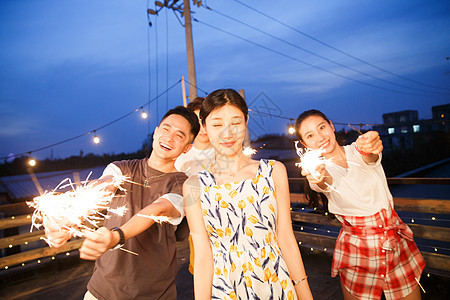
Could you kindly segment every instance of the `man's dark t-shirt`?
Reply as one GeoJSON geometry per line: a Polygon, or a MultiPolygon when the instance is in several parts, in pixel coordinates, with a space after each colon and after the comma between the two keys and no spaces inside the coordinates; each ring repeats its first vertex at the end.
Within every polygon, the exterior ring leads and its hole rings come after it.
{"type": "MultiPolygon", "coordinates": [[[[96,262],[93,274],[88,284],[88,290],[98,299],[176,299],[175,277],[177,272],[176,259],[176,241],[175,234],[176,226],[166,223],[155,223],[150,228],[133,238],[126,241],[123,248],[139,254],[137,256],[118,249],[105,252],[96,262]]],[[[147,159],[121,161],[113,163],[120,169],[123,175],[128,177],[133,183],[126,182],[123,186],[127,192],[118,194],[111,202],[110,208],[117,208],[126,205],[128,210],[124,216],[108,213],[104,226],[110,229],[121,226],[141,210],[165,194],[175,194],[182,195],[182,186],[187,177],[184,173],[179,172],[169,173],[163,173],[147,166],[147,159]]]]}

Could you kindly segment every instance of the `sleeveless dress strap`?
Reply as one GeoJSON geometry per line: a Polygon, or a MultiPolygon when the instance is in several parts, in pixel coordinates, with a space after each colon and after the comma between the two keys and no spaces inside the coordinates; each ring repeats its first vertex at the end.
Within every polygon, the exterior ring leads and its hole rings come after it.
{"type": "Polygon", "coordinates": [[[210,187],[215,185],[215,180],[212,174],[209,170],[206,170],[202,171],[197,174],[201,185],[203,187],[210,187]]]}
{"type": "Polygon", "coordinates": [[[272,175],[273,169],[274,163],[275,165],[275,160],[263,159],[261,159],[260,162],[258,169],[257,176],[262,175],[263,177],[270,178],[272,175]]]}

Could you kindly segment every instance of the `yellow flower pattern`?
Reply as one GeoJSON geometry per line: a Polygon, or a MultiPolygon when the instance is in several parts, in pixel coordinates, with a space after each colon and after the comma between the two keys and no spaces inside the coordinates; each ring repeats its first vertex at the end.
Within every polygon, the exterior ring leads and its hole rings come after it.
{"type": "Polygon", "coordinates": [[[201,188],[201,203],[204,222],[207,229],[212,247],[214,266],[212,294],[213,298],[226,299],[252,299],[256,296],[261,299],[267,299],[272,292],[273,299],[296,299],[295,290],[289,276],[288,270],[278,245],[276,236],[277,212],[277,205],[275,187],[273,182],[272,173],[275,161],[261,160],[256,177],[246,180],[220,185],[216,184],[213,174],[208,170],[199,173],[201,188]]]}

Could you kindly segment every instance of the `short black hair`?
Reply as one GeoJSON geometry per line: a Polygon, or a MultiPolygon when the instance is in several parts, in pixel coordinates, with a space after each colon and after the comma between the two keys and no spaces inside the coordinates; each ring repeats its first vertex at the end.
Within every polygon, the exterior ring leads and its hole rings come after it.
{"type": "Polygon", "coordinates": [[[196,138],[197,135],[200,130],[200,126],[198,117],[197,116],[192,110],[187,108],[183,106],[178,106],[174,108],[166,112],[166,113],[161,120],[160,124],[165,119],[169,116],[173,114],[175,114],[179,115],[183,117],[190,123],[191,127],[190,133],[191,132],[193,136],[192,141],[196,138]]]}
{"type": "Polygon", "coordinates": [[[187,103],[187,108],[191,109],[193,111],[200,110],[203,102],[204,102],[205,98],[203,97],[196,97],[196,98],[192,100],[188,105],[187,103]]]}

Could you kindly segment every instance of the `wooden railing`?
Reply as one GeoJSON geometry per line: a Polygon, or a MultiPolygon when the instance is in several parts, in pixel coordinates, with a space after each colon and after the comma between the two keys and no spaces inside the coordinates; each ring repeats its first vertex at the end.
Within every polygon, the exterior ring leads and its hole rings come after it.
{"type": "MultiPolygon", "coordinates": [[[[45,257],[53,257],[60,253],[65,253],[69,254],[80,247],[83,239],[76,239],[71,241],[61,248],[51,248],[45,245],[32,250],[22,252],[6,256],[0,258],[0,270],[13,266],[41,259],[45,257]]],[[[444,214],[450,214],[450,201],[446,200],[399,198],[395,198],[394,201],[396,211],[406,211],[423,213],[444,214]]],[[[330,236],[313,233],[307,233],[300,230],[295,230],[295,235],[299,243],[303,246],[307,245],[323,251],[329,252],[333,251],[336,238],[330,236]]],[[[438,241],[450,242],[450,228],[416,224],[409,222],[405,222],[410,226],[416,238],[420,238],[438,241]]],[[[41,240],[44,235],[42,230],[34,232],[14,235],[9,237],[0,238],[0,249],[11,248],[17,246],[24,245],[41,240]]],[[[291,215],[294,222],[301,222],[311,224],[325,225],[329,226],[340,227],[339,222],[326,216],[298,211],[292,211],[291,215]]],[[[433,270],[440,270],[446,272],[450,272],[450,256],[437,253],[422,252],[427,263],[427,267],[433,270]]],[[[8,216],[0,220],[0,230],[22,226],[26,225],[31,226],[31,214],[22,214],[24,215],[8,216]]],[[[441,184],[446,185],[450,184],[450,178],[424,179],[414,178],[410,179],[400,178],[388,179],[389,184],[441,184]]],[[[26,209],[26,203],[21,204],[16,204],[0,206],[0,212],[7,215],[9,211],[22,210],[26,209]]],[[[291,201],[294,203],[306,203],[303,194],[291,194],[291,201]]],[[[304,182],[303,178],[292,178],[288,180],[294,184],[304,182]]]]}
{"type": "MultiPolygon", "coordinates": [[[[419,213],[430,213],[437,217],[441,214],[450,214],[450,200],[403,198],[394,198],[394,203],[396,211],[405,211],[419,213]]],[[[416,224],[411,218],[403,221],[410,227],[414,234],[414,238],[419,238],[436,241],[450,242],[450,228],[446,227],[435,226],[416,224]]],[[[316,250],[326,251],[331,253],[334,248],[336,238],[328,235],[315,233],[307,233],[300,230],[295,230],[295,235],[298,241],[301,246],[312,247],[316,250]]],[[[341,225],[336,219],[332,219],[328,216],[299,211],[292,211],[291,215],[293,222],[299,222],[306,223],[314,227],[314,225],[323,225],[335,227],[333,231],[338,231],[341,225]]],[[[434,272],[450,274],[450,256],[438,253],[438,247],[436,247],[434,253],[422,251],[422,254],[427,264],[427,268],[430,272],[434,272]]],[[[391,178],[387,180],[389,184],[431,184],[450,185],[450,178],[391,178]]],[[[303,194],[291,194],[291,202],[307,203],[303,194]]],[[[292,183],[304,183],[304,178],[292,178],[288,180],[292,183]]]]}

